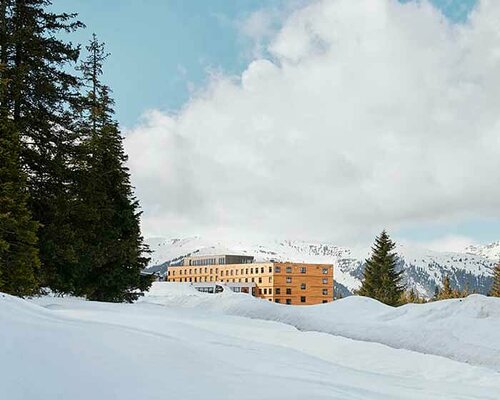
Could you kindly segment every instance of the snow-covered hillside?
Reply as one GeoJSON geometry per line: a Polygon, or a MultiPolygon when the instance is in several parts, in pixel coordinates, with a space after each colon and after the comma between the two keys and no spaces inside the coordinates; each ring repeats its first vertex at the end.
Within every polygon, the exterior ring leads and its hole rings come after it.
{"type": "MultiPolygon", "coordinates": [[[[190,254],[214,254],[229,253],[254,255],[257,261],[264,260],[329,263],[333,263],[335,267],[336,292],[345,296],[359,287],[365,259],[369,256],[369,250],[354,252],[347,248],[328,243],[303,242],[286,240],[282,241],[270,241],[258,244],[238,241],[220,241],[197,237],[180,239],[167,239],[157,238],[148,240],[152,253],[151,270],[164,272],[170,263],[174,264],[183,257],[190,254]]],[[[487,293],[491,284],[492,270],[496,262],[495,256],[490,252],[490,258],[481,253],[473,254],[471,250],[462,253],[438,252],[399,245],[397,251],[400,258],[400,268],[405,271],[404,275],[409,287],[413,288],[421,295],[431,298],[437,285],[441,287],[444,276],[449,276],[452,284],[461,289],[467,288],[478,293],[487,293]]]]}
{"type": "Polygon", "coordinates": [[[486,258],[496,263],[500,262],[500,240],[486,245],[469,245],[464,251],[470,254],[478,255],[482,257],[486,258]]]}
{"type": "Polygon", "coordinates": [[[436,399],[496,400],[500,391],[500,345],[495,336],[500,329],[500,300],[478,296],[423,305],[409,305],[394,309],[367,298],[351,298],[316,306],[287,306],[266,302],[247,295],[225,292],[215,295],[199,293],[187,285],[155,283],[151,292],[135,304],[112,304],[89,302],[77,299],[44,297],[28,301],[0,294],[0,398],[9,400],[82,399],[158,400],[167,398],[189,400],[260,399],[365,400],[432,400],[436,399]]]}

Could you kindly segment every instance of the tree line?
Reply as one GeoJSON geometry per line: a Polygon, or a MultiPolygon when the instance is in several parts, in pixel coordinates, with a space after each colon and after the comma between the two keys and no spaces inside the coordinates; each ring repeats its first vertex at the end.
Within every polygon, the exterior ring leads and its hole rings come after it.
{"type": "MultiPolygon", "coordinates": [[[[362,285],[356,294],[363,296],[370,297],[388,305],[397,306],[408,303],[423,303],[427,301],[432,301],[456,298],[462,298],[471,294],[468,289],[460,290],[457,288],[452,288],[449,277],[445,276],[442,283],[442,288],[437,287],[433,297],[428,300],[421,297],[412,289],[408,290],[403,280],[403,270],[398,270],[397,266],[398,262],[398,257],[395,251],[396,244],[391,239],[385,229],[375,240],[372,250],[372,254],[370,258],[366,260],[362,281],[362,285]]],[[[500,297],[500,263],[494,269],[493,283],[489,295],[491,296],[500,297]]]]}
{"type": "Polygon", "coordinates": [[[85,48],[61,39],[85,26],[73,13],[56,13],[49,11],[51,0],[0,0],[0,291],[19,296],[35,295],[44,287],[60,294],[65,293],[103,301],[132,301],[151,285],[150,279],[139,274],[148,262],[148,251],[140,232],[140,209],[131,184],[119,126],[115,118],[111,89],[102,81],[104,63],[108,56],[102,44],[94,34],[85,48]]]}

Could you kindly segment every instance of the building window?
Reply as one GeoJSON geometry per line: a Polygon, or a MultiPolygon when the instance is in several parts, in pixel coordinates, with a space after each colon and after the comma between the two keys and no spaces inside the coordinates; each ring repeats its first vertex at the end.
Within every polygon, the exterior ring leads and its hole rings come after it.
{"type": "Polygon", "coordinates": [[[272,288],[269,288],[268,291],[269,295],[272,295],[272,288]]]}
{"type": "Polygon", "coordinates": [[[305,296],[301,296],[300,301],[302,302],[300,303],[305,303],[306,301],[306,297],[305,296]]]}
{"type": "Polygon", "coordinates": [[[275,294],[278,295],[280,294],[280,288],[276,288],[275,290],[275,294]]]}
{"type": "Polygon", "coordinates": [[[251,279],[252,282],[255,282],[255,280],[253,276],[251,279]]]}
{"type": "Polygon", "coordinates": [[[306,267],[301,267],[300,270],[301,273],[304,274],[306,273],[306,267]]]}
{"type": "Polygon", "coordinates": [[[278,266],[276,266],[275,269],[275,273],[280,273],[281,272],[281,268],[278,266]]]}
{"type": "Polygon", "coordinates": [[[261,273],[264,273],[264,267],[261,267],[261,273]]]}
{"type": "Polygon", "coordinates": [[[261,294],[262,296],[262,289],[259,288],[258,291],[260,296],[261,294]]]}
{"type": "Polygon", "coordinates": [[[269,283],[272,283],[272,277],[269,277],[268,280],[269,283]]]}
{"type": "Polygon", "coordinates": [[[267,295],[267,288],[264,288],[264,294],[267,295]]]}
{"type": "Polygon", "coordinates": [[[244,274],[244,270],[242,268],[240,271],[241,276],[242,275],[244,274]]]}
{"type": "Polygon", "coordinates": [[[248,268],[245,269],[245,274],[248,274],[248,268]]]}
{"type": "Polygon", "coordinates": [[[248,283],[248,278],[245,278],[245,282],[248,283]]]}
{"type": "Polygon", "coordinates": [[[286,303],[287,305],[291,305],[292,303],[291,299],[286,299],[286,303]]]}
{"type": "Polygon", "coordinates": [[[328,303],[328,300],[322,300],[323,305],[324,303],[328,303]]]}
{"type": "Polygon", "coordinates": [[[287,295],[291,295],[292,293],[292,289],[290,288],[286,288],[286,293],[287,295]]]}
{"type": "Polygon", "coordinates": [[[291,283],[292,282],[292,278],[288,276],[286,278],[286,283],[291,283]]]}
{"type": "Polygon", "coordinates": [[[275,303],[280,303],[280,299],[275,299],[275,303]]]}
{"type": "Polygon", "coordinates": [[[269,271],[268,269],[269,273],[272,273],[272,267],[269,267],[269,271]]]}
{"type": "Polygon", "coordinates": [[[286,266],[286,273],[291,273],[292,271],[292,267],[288,266],[287,268],[286,266]]]}
{"type": "Polygon", "coordinates": [[[305,290],[306,288],[306,284],[305,283],[301,283],[301,290],[305,290]]]}
{"type": "Polygon", "coordinates": [[[323,278],[322,281],[323,284],[328,284],[328,278],[323,278]]]}
{"type": "Polygon", "coordinates": [[[253,268],[251,268],[250,271],[251,274],[253,274],[253,268]]]}
{"type": "Polygon", "coordinates": [[[328,268],[323,268],[322,272],[324,273],[322,274],[328,274],[328,268]]]}
{"type": "Polygon", "coordinates": [[[258,279],[258,283],[262,283],[262,277],[259,277],[258,279]]]}
{"type": "Polygon", "coordinates": [[[328,295],[328,289],[323,289],[322,292],[323,295],[328,295]]]}

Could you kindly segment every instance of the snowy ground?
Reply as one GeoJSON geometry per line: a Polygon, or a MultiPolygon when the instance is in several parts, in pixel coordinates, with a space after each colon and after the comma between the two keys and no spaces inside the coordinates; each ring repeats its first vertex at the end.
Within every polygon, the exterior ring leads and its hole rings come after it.
{"type": "Polygon", "coordinates": [[[499,399],[500,387],[500,300],[473,295],[462,301],[453,300],[426,305],[415,305],[392,309],[369,299],[349,298],[325,305],[302,307],[273,304],[241,294],[223,293],[217,295],[203,294],[181,285],[159,283],[155,285],[149,295],[133,305],[86,302],[78,299],[45,297],[27,301],[0,294],[0,399],[12,400],[79,399],[267,399],[482,399],[499,399]]]}

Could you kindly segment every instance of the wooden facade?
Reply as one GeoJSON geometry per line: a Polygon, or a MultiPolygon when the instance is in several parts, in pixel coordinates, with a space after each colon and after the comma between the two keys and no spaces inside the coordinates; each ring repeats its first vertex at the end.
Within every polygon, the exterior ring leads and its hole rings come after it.
{"type": "MultiPolygon", "coordinates": [[[[169,267],[167,280],[171,282],[189,282],[193,283],[200,282],[243,283],[254,282],[255,286],[253,295],[277,303],[299,305],[308,305],[324,303],[332,301],[334,297],[333,288],[333,264],[317,264],[282,262],[264,262],[262,263],[191,266],[182,265],[169,267]]],[[[213,256],[214,259],[220,256],[213,256]]]]}

